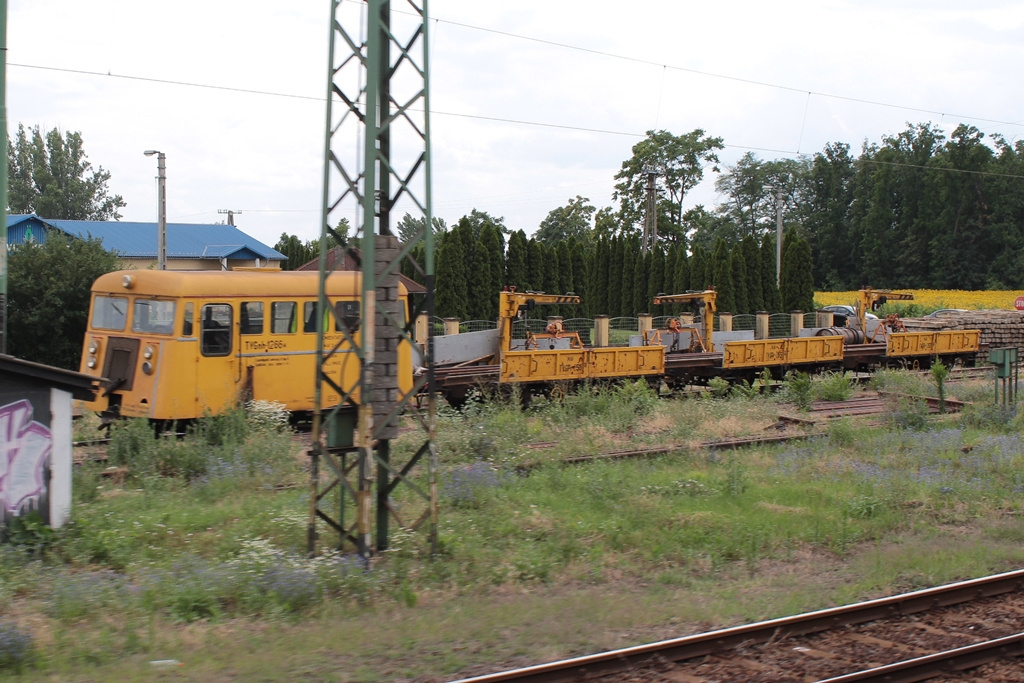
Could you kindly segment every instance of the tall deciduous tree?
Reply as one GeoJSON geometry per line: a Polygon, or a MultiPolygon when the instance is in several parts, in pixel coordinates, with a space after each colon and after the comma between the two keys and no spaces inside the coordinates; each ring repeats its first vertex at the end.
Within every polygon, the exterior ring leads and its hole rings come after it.
{"type": "Polygon", "coordinates": [[[43,135],[37,125],[29,131],[20,123],[13,144],[8,137],[9,173],[8,213],[17,214],[34,213],[42,218],[107,221],[121,219],[119,209],[127,206],[121,195],[109,195],[108,184],[112,175],[101,166],[94,168],[84,152],[81,134],[77,132],[63,134],[56,128],[43,135]]]}
{"type": "MultiPolygon", "coordinates": [[[[413,217],[410,213],[406,212],[402,218],[396,226],[400,242],[407,243],[421,236],[426,220],[425,216],[413,217]]],[[[434,228],[434,235],[440,235],[446,233],[448,228],[444,220],[435,216],[431,221],[434,228]]]]}
{"type": "Polygon", "coordinates": [[[544,244],[552,246],[571,237],[575,237],[579,240],[590,240],[592,218],[596,210],[588,198],[577,195],[574,199],[569,199],[566,205],[551,210],[541,223],[534,237],[544,244]]]}
{"type": "Polygon", "coordinates": [[[661,175],[659,185],[667,191],[659,195],[658,203],[666,215],[675,217],[674,223],[678,225],[683,223],[680,213],[683,197],[702,180],[705,165],[709,164],[717,171],[718,158],[715,151],[723,148],[721,138],[707,136],[703,130],[696,129],[679,137],[665,130],[648,130],[645,139],[633,146],[631,158],[623,162],[621,169],[614,178],[618,181],[612,198],[620,202],[620,219],[623,224],[631,226],[642,224],[646,199],[647,176],[645,168],[656,168],[661,175]]]}
{"type": "Polygon", "coordinates": [[[105,250],[99,240],[65,239],[60,233],[49,233],[45,244],[31,243],[14,246],[8,258],[8,353],[32,361],[74,370],[78,370],[87,321],[91,286],[100,275],[117,269],[119,262],[117,255],[105,250]]]}

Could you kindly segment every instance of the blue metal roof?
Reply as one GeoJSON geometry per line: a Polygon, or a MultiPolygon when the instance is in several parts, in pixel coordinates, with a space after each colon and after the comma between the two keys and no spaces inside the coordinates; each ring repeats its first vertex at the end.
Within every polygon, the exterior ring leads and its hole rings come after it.
{"type": "MultiPolygon", "coordinates": [[[[167,223],[167,258],[190,259],[217,258],[279,260],[286,260],[286,256],[249,236],[234,226],[222,224],[201,224],[167,223]]],[[[46,225],[53,226],[69,234],[82,238],[99,238],[106,249],[113,251],[126,258],[157,258],[157,224],[153,222],[116,222],[52,219],[42,219],[32,215],[14,215],[7,218],[8,227],[34,219],[46,225]]]]}

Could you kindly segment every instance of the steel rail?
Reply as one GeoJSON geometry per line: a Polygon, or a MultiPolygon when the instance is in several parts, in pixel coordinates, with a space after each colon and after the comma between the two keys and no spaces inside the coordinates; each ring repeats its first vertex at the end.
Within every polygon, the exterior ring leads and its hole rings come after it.
{"type": "MultiPolygon", "coordinates": [[[[1024,590],[1024,569],[868,601],[663,641],[465,679],[456,683],[497,683],[507,681],[528,681],[532,683],[559,683],[614,674],[657,661],[683,661],[745,645],[824,631],[842,626],[913,614],[1016,591],[1024,590]]],[[[885,680],[921,680],[909,679],[883,679],[885,680]]]]}
{"type": "Polygon", "coordinates": [[[855,682],[882,683],[907,683],[924,680],[940,675],[948,674],[951,670],[960,671],[974,668],[1001,659],[1024,656],[1024,632],[1013,635],[925,656],[818,681],[818,683],[851,683],[855,682]]]}

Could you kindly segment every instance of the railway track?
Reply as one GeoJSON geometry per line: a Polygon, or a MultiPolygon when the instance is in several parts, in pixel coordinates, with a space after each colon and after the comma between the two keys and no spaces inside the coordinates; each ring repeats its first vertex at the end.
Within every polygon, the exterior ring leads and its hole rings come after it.
{"type": "Polygon", "coordinates": [[[776,682],[786,681],[844,683],[855,681],[987,680],[998,681],[1024,681],[1024,590],[1024,569],[860,603],[633,647],[465,679],[457,683],[497,683],[502,682],[559,683],[578,680],[694,683],[719,681],[776,682]]]}

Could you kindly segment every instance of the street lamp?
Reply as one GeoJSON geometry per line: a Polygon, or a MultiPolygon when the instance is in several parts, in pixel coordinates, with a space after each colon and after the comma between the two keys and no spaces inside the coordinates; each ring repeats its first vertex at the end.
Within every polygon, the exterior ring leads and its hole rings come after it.
{"type": "Polygon", "coordinates": [[[148,156],[157,155],[158,163],[158,270],[166,270],[166,174],[165,153],[155,150],[146,150],[143,155],[148,156]]]}

